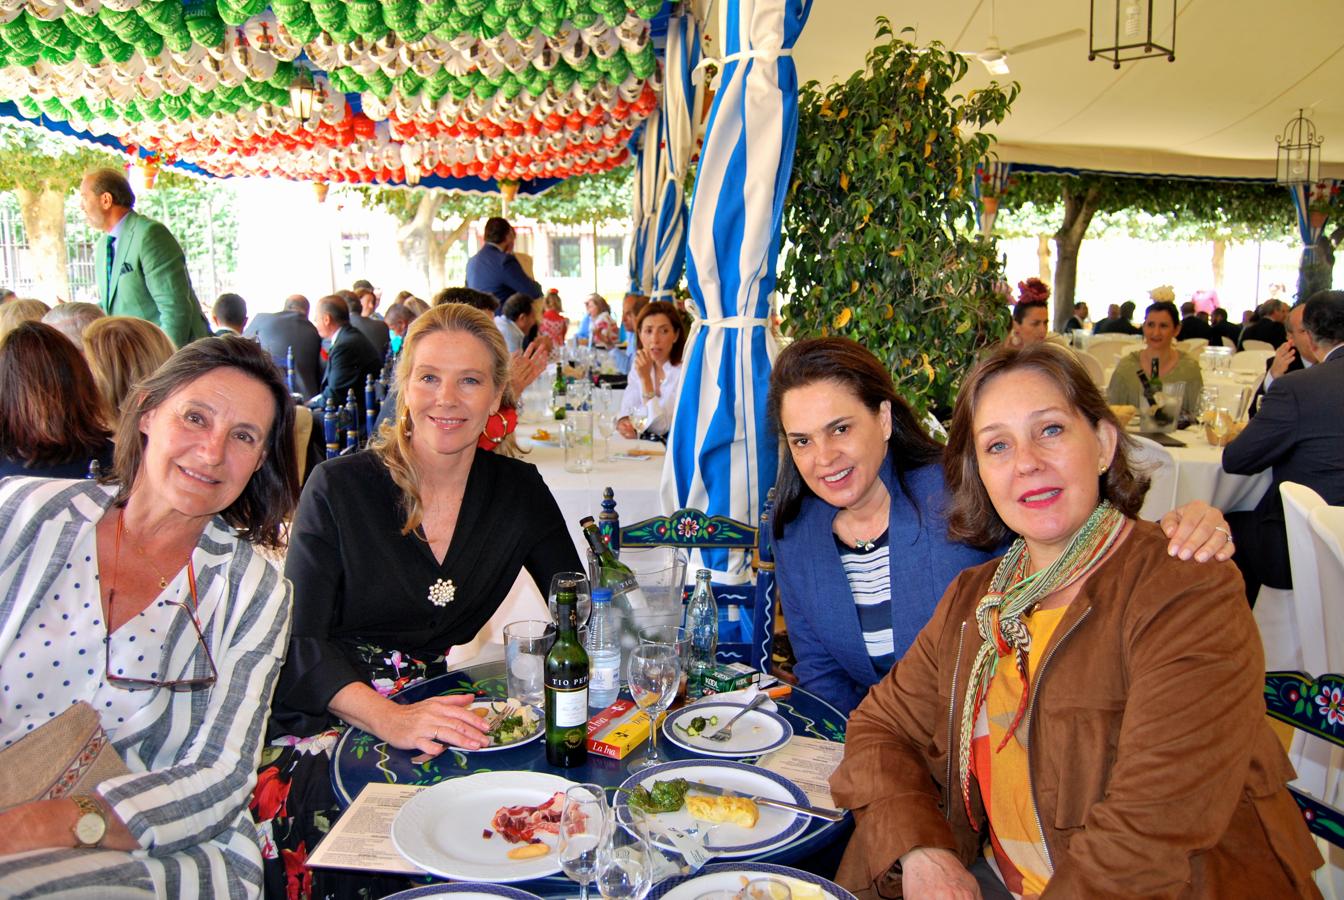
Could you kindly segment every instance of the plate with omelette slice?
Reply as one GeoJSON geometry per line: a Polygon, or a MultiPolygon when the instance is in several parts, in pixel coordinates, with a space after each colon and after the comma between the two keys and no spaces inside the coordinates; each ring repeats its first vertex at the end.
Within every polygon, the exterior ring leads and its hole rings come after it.
{"type": "MultiPolygon", "coordinates": [[[[803,806],[811,806],[806,794],[790,780],[760,767],[729,760],[699,759],[668,762],[636,772],[620,786],[612,803],[616,819],[625,828],[631,831],[640,815],[641,797],[651,797],[663,802],[660,811],[643,813],[656,816],[663,825],[687,831],[697,830],[704,835],[706,847],[721,856],[731,858],[758,854],[787,844],[806,830],[808,817],[792,811],[759,804],[743,798],[747,795],[769,798],[803,806]],[[709,796],[694,788],[697,782],[726,790],[742,796],[709,796]],[[669,783],[685,780],[678,807],[671,808],[679,791],[669,789],[669,783]]],[[[659,848],[676,852],[670,841],[654,832],[649,837],[659,848]]]]}

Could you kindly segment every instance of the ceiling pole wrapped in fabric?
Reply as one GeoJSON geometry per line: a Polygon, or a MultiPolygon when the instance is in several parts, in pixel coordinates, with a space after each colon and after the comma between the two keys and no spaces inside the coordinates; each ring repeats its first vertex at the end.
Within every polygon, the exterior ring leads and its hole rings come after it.
{"type": "MultiPolygon", "coordinates": [[[[723,58],[699,163],[689,221],[686,264],[688,288],[700,316],[687,341],[681,385],[662,482],[663,506],[668,509],[690,506],[755,524],[777,469],[777,442],[766,421],[766,400],[772,362],[779,349],[771,324],[782,211],[791,174],[798,118],[798,78],[791,52],[810,12],[811,0],[721,0],[723,58]]],[[[746,580],[749,566],[741,553],[731,559],[725,551],[704,551],[703,564],[729,578],[746,580]]]]}

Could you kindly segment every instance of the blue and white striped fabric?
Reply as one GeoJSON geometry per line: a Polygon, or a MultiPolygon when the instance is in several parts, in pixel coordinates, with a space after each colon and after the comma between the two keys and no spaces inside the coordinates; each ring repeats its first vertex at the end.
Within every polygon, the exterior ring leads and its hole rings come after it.
{"type": "MultiPolygon", "coordinates": [[[[700,317],[691,334],[684,359],[685,368],[663,476],[663,501],[668,509],[689,506],[755,523],[777,470],[777,442],[766,422],[765,403],[772,362],[779,348],[770,326],[782,211],[791,172],[798,118],[798,78],[791,52],[810,11],[811,0],[722,0],[723,68],[711,110],[697,175],[688,231],[687,282],[700,317]]],[[[705,566],[731,577],[745,577],[748,562],[739,554],[731,561],[724,550],[703,553],[705,566]]]]}
{"type": "Polygon", "coordinates": [[[1318,227],[1313,227],[1310,220],[1310,205],[1318,199],[1328,201],[1335,184],[1335,180],[1325,180],[1311,184],[1304,183],[1287,186],[1294,204],[1299,234],[1303,243],[1303,255],[1306,260],[1314,259],[1315,245],[1323,230],[1324,222],[1318,227]]]}
{"type": "Polygon", "coordinates": [[[701,56],[701,26],[694,14],[681,14],[669,20],[665,52],[663,91],[659,108],[645,123],[635,176],[633,216],[636,227],[630,263],[631,290],[656,299],[669,299],[683,272],[686,243],[686,211],[684,184],[705,94],[693,77],[701,56]]]}

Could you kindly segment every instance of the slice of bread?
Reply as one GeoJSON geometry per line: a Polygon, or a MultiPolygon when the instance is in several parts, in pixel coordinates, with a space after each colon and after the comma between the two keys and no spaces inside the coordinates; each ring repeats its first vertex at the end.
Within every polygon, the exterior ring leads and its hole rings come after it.
{"type": "Polygon", "coordinates": [[[727,796],[714,797],[689,795],[685,798],[688,810],[695,819],[712,822],[736,824],[745,828],[753,828],[758,821],[759,811],[755,802],[747,798],[727,796]]]}

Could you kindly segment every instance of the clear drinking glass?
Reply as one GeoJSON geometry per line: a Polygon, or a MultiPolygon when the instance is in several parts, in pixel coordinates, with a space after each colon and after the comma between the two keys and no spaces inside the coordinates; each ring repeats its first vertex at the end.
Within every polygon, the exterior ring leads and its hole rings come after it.
{"type": "Polygon", "coordinates": [[[545,657],[555,640],[556,630],[554,623],[538,620],[526,620],[507,624],[503,630],[506,659],[506,682],[509,696],[531,705],[540,707],[544,700],[544,667],[545,657]]]}
{"type": "Polygon", "coordinates": [[[673,647],[676,652],[680,667],[677,697],[684,698],[686,689],[690,658],[691,638],[689,631],[684,627],[672,625],[658,625],[639,629],[640,644],[660,644],[673,647]]]}
{"type": "Polygon", "coordinates": [[[602,437],[604,442],[603,456],[599,461],[604,463],[611,462],[610,445],[610,439],[615,431],[615,423],[619,410],[619,396],[615,394],[610,385],[600,385],[595,390],[592,400],[595,426],[602,437]]]}
{"type": "Polygon", "coordinates": [[[1220,393],[1218,387],[1205,387],[1201,390],[1199,411],[1200,415],[1200,421],[1207,424],[1218,407],[1220,393]]]}
{"type": "Polygon", "coordinates": [[[588,885],[597,877],[598,855],[610,826],[608,806],[603,788],[595,783],[576,784],[567,790],[562,810],[558,840],[558,854],[561,866],[566,875],[580,885],[580,900],[588,900],[588,885]]]}
{"type": "Polygon", "coordinates": [[[606,900],[641,900],[652,886],[653,864],[651,852],[647,840],[636,831],[613,827],[608,829],[597,858],[597,884],[602,897],[606,900]]]}
{"type": "Polygon", "coordinates": [[[581,572],[560,572],[553,575],[548,589],[547,602],[552,621],[556,621],[558,616],[557,592],[562,581],[576,583],[578,624],[581,631],[585,629],[591,610],[591,596],[590,583],[586,574],[581,572]]]}
{"type": "Polygon", "coordinates": [[[674,647],[663,644],[643,644],[631,650],[628,673],[629,689],[637,705],[650,715],[650,734],[648,751],[628,765],[628,771],[635,772],[666,761],[658,752],[657,739],[660,717],[674,699],[680,679],[681,665],[674,647]]]}
{"type": "Polygon", "coordinates": [[[650,417],[647,408],[647,403],[630,414],[629,418],[637,439],[642,436],[650,421],[650,417]]]}

